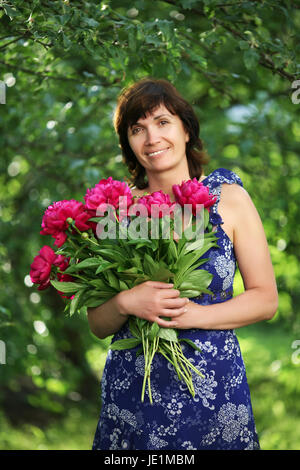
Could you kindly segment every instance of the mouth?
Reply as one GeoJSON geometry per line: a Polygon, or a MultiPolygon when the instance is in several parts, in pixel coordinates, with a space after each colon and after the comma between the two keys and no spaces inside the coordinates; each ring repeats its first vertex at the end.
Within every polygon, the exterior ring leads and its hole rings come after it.
{"type": "Polygon", "coordinates": [[[153,157],[158,156],[164,153],[169,150],[169,146],[168,148],[163,149],[155,151],[156,152],[151,152],[145,154],[149,157],[153,157]]]}

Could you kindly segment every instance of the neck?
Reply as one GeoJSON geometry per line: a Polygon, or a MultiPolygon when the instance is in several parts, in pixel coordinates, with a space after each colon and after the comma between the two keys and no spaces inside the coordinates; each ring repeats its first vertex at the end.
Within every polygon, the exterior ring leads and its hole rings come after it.
{"type": "Polygon", "coordinates": [[[154,175],[148,174],[148,183],[147,192],[151,193],[162,190],[164,193],[169,195],[171,201],[175,201],[174,195],[171,187],[175,184],[181,184],[182,182],[190,179],[190,176],[187,170],[187,172],[180,175],[176,174],[158,174],[154,175]]]}
{"type": "MultiPolygon", "coordinates": [[[[187,167],[186,170],[180,173],[176,172],[168,172],[152,174],[147,172],[148,184],[144,191],[151,193],[162,190],[164,193],[169,195],[171,201],[174,202],[175,200],[174,195],[172,190],[172,186],[176,184],[180,185],[184,181],[191,179],[189,172],[187,167]]],[[[199,179],[199,182],[203,180],[205,177],[204,173],[202,173],[199,179]]]]}
{"type": "Polygon", "coordinates": [[[175,184],[181,184],[182,182],[190,179],[190,177],[187,159],[185,158],[177,165],[166,168],[162,171],[152,171],[147,169],[146,171],[148,182],[147,192],[152,193],[160,190],[169,195],[171,201],[176,201],[173,194],[172,187],[175,184]]]}

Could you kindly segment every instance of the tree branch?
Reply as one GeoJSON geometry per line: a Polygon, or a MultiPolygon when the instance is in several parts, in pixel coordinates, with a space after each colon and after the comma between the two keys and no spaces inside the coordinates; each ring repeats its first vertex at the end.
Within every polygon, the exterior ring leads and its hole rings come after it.
{"type": "Polygon", "coordinates": [[[19,36],[21,37],[18,37],[8,42],[0,47],[0,52],[3,48],[4,49],[9,45],[13,43],[18,41],[19,40],[23,38],[23,36],[19,36]]]}
{"type": "MultiPolygon", "coordinates": [[[[230,33],[235,37],[240,39],[248,43],[257,50],[260,56],[259,64],[264,67],[270,70],[284,78],[292,82],[296,79],[296,74],[291,74],[287,72],[282,68],[276,67],[274,63],[270,58],[271,52],[267,50],[261,50],[260,47],[254,44],[238,30],[227,24],[222,20],[216,17],[215,17],[210,20],[207,16],[204,11],[197,8],[191,8],[190,12],[205,18],[217,24],[221,27],[226,30],[230,33]]],[[[166,3],[176,6],[176,2],[173,0],[162,0],[166,3]]],[[[221,6],[221,10],[224,8],[222,4],[218,4],[220,8],[221,6]]],[[[227,15],[226,11],[223,12],[227,15]]]]}
{"type": "Polygon", "coordinates": [[[122,78],[116,77],[112,83],[106,82],[100,82],[100,77],[96,76],[95,78],[98,79],[99,77],[99,81],[89,82],[85,80],[85,81],[80,80],[80,78],[62,76],[58,75],[57,76],[51,75],[41,72],[35,71],[19,66],[15,64],[11,64],[4,61],[0,60],[0,64],[1,64],[8,68],[18,70],[24,73],[33,75],[37,76],[41,78],[45,78],[54,80],[65,81],[73,82],[74,83],[87,84],[90,86],[95,85],[99,85],[106,87],[112,86],[122,81],[122,78]]]}

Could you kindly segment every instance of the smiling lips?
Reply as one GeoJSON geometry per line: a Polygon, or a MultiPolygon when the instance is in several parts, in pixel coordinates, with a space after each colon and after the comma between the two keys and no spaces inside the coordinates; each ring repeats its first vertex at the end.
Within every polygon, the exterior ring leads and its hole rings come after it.
{"type": "Polygon", "coordinates": [[[170,148],[166,148],[164,149],[158,150],[154,152],[148,153],[147,152],[147,156],[152,157],[158,155],[159,155],[164,152],[168,150],[170,148]]]}

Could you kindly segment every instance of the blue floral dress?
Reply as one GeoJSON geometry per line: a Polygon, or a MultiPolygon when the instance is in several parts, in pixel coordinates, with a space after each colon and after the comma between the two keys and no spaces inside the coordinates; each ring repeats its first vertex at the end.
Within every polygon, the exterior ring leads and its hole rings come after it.
{"type": "MultiPolygon", "coordinates": [[[[179,381],[172,365],[160,354],[155,355],[152,365],[151,376],[152,406],[146,391],[145,401],[141,404],[141,392],[144,373],[144,355],[135,356],[138,348],[121,351],[113,351],[109,350],[101,382],[101,412],[93,443],[93,450],[243,450],[254,450],[259,448],[245,368],[238,341],[234,330],[210,330],[192,329],[178,331],[182,338],[190,338],[202,350],[199,353],[186,343],[181,343],[185,356],[204,374],[203,378],[194,373],[193,379],[196,397],[191,396],[184,382],[179,381]]],[[[219,196],[210,211],[210,222],[217,227],[218,244],[219,248],[213,247],[203,256],[211,259],[199,268],[209,270],[214,276],[209,288],[214,294],[207,294],[191,299],[202,306],[223,302],[231,298],[233,294],[233,283],[236,267],[236,261],[232,242],[220,226],[223,222],[218,212],[218,204],[223,183],[244,185],[239,177],[231,171],[221,168],[214,171],[201,182],[209,188],[210,193],[219,196]]],[[[127,322],[118,333],[114,335],[113,340],[131,337],[127,322]]]]}

